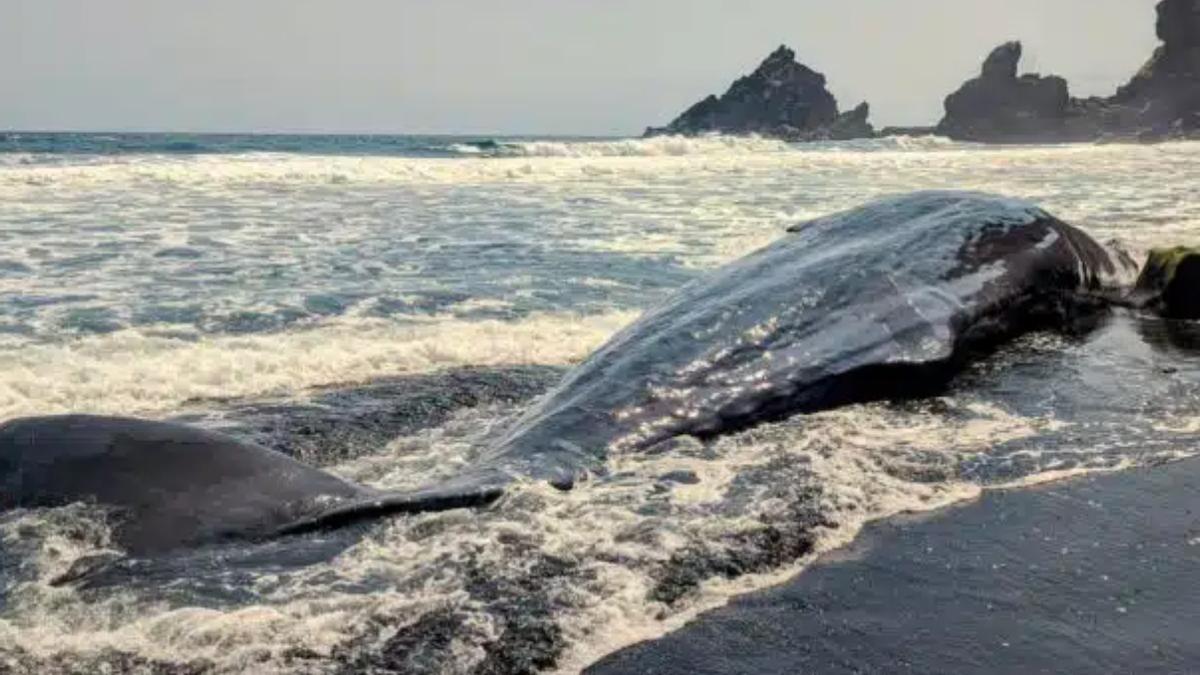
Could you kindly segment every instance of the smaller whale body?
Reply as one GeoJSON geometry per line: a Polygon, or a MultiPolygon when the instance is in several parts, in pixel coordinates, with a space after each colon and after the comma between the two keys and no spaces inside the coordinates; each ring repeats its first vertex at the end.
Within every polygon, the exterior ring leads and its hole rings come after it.
{"type": "Polygon", "coordinates": [[[87,500],[118,511],[113,536],[130,554],[141,555],[238,538],[260,538],[332,526],[389,513],[420,512],[488,504],[517,480],[546,480],[564,490],[591,476],[604,476],[607,456],[641,451],[676,436],[713,437],[768,421],[856,402],[935,394],[968,362],[1025,332],[1068,327],[1076,318],[1101,312],[1133,271],[1092,238],[1028,202],[978,193],[945,191],[892,197],[796,226],[776,242],[685,287],[612,338],[521,417],[477,464],[450,480],[411,492],[379,492],[346,482],[283,455],[215,433],[159,422],[84,416],[33,418],[0,424],[0,508],[43,507],[87,500]]]}
{"type": "Polygon", "coordinates": [[[288,456],[218,433],[182,425],[154,421],[81,415],[18,419],[0,426],[0,509],[88,501],[121,509],[117,540],[126,550],[145,554],[227,539],[265,536],[294,521],[319,514],[338,501],[366,498],[371,492],[294,460],[288,456]]]}

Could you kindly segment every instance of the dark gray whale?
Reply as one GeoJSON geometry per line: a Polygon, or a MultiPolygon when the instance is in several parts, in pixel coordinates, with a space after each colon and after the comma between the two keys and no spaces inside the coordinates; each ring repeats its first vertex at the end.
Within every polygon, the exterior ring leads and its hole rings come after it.
{"type": "Polygon", "coordinates": [[[370,492],[283,455],[221,434],[182,425],[131,419],[75,415],[15,420],[0,426],[0,508],[56,505],[83,500],[122,509],[117,535],[120,544],[132,553],[153,553],[187,545],[208,543],[232,537],[265,536],[292,522],[317,515],[339,501],[367,498],[370,492]]]}
{"type": "Polygon", "coordinates": [[[489,503],[515,480],[546,480],[563,489],[605,472],[605,459],[613,453],[637,452],[678,435],[714,436],[785,416],[857,402],[934,394],[969,360],[1027,331],[1062,328],[1105,307],[1101,295],[1132,272],[1084,233],[1026,202],[976,193],[926,192],[888,199],[797,226],[781,240],[689,285],[611,339],[522,417],[476,467],[445,483],[406,493],[373,493],[262,449],[213,434],[149,422],[72,417],[17,421],[0,426],[0,506],[44,506],[83,498],[131,512],[117,532],[119,542],[134,554],[226,537],[298,532],[388,513],[428,511],[489,503]]]}

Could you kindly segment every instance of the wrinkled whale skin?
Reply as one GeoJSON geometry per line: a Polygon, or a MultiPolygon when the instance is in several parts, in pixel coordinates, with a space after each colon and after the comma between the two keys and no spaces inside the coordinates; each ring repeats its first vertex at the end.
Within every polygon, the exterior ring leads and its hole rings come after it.
{"type": "Polygon", "coordinates": [[[116,508],[114,533],[118,544],[133,554],[152,554],[183,546],[272,534],[282,526],[321,513],[341,501],[366,499],[370,492],[298,462],[282,454],[217,433],[177,424],[122,418],[74,415],[20,419],[0,425],[0,509],[58,506],[79,500],[116,508]]]}
{"type": "Polygon", "coordinates": [[[925,192],[883,200],[798,226],[779,241],[689,285],[612,338],[527,412],[475,467],[446,482],[409,492],[379,493],[354,486],[272,452],[208,432],[157,423],[77,417],[12,422],[0,428],[0,486],[17,492],[17,505],[48,505],[82,498],[117,507],[129,513],[119,539],[134,551],[146,552],[231,536],[267,536],[331,527],[384,514],[432,511],[489,504],[515,480],[545,480],[563,489],[590,475],[603,477],[608,456],[639,451],[676,436],[711,437],[793,414],[822,410],[854,402],[932,394],[973,357],[1027,331],[1063,327],[1077,314],[1096,313],[1105,303],[1094,298],[1129,272],[1087,235],[1026,202],[976,193],[925,192]]]}

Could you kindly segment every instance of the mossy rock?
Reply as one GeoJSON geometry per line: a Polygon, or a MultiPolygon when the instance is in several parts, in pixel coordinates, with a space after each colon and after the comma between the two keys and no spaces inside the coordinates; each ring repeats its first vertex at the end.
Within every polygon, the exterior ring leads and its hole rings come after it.
{"type": "Polygon", "coordinates": [[[1200,248],[1179,246],[1173,248],[1152,250],[1137,282],[1137,292],[1154,299],[1148,304],[1169,318],[1190,319],[1200,319],[1200,248]]]}

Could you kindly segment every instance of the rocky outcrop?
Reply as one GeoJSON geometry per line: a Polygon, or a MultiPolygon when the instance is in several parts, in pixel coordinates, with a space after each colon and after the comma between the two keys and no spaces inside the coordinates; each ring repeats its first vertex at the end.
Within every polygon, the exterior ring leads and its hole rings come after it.
{"type": "Polygon", "coordinates": [[[1067,82],[1058,76],[1017,75],[1022,51],[1020,42],[1009,42],[995,49],[985,60],[980,75],[965,84],[945,100],[945,114],[936,131],[956,140],[987,142],[1058,142],[1129,139],[1150,140],[1200,136],[1200,0],[1164,0],[1158,4],[1158,37],[1164,42],[1138,74],[1112,97],[1071,98],[1067,82]]]}
{"type": "Polygon", "coordinates": [[[722,97],[710,96],[694,105],[665,127],[647,129],[645,136],[672,134],[695,135],[710,133],[739,134],[755,134],[792,140],[846,139],[872,137],[875,133],[868,121],[869,107],[865,103],[844,114],[839,114],[837,100],[827,89],[825,76],[796,61],[794,51],[783,45],[774,52],[751,74],[736,80],[722,97]]]}
{"type": "Polygon", "coordinates": [[[1158,16],[1156,30],[1162,44],[1138,73],[1109,100],[1111,104],[1119,107],[1118,121],[1123,124],[1133,124],[1142,136],[1163,137],[1200,134],[1200,0],[1165,0],[1157,6],[1158,16]]]}
{"type": "Polygon", "coordinates": [[[1184,319],[1200,319],[1200,248],[1177,247],[1168,249],[1158,249],[1151,251],[1135,287],[1134,296],[1140,306],[1154,310],[1169,318],[1184,319]]]}
{"type": "Polygon", "coordinates": [[[1060,77],[1029,74],[1018,76],[1018,68],[1023,49],[1020,42],[1010,42],[996,48],[985,60],[979,76],[967,82],[945,100],[946,115],[937,127],[938,133],[959,140],[989,142],[1037,142],[1069,139],[1075,136],[1067,121],[1073,116],[1067,81],[1060,77]]]}
{"type": "Polygon", "coordinates": [[[995,48],[984,61],[979,73],[945,99],[945,116],[935,127],[890,127],[877,135],[869,120],[869,107],[865,102],[850,112],[839,113],[837,101],[827,88],[825,76],[796,61],[794,51],[782,45],[752,73],[735,81],[723,96],[710,96],[693,105],[667,126],[647,129],[644,135],[756,134],[793,141],[844,140],[882,136],[939,134],[958,140],[992,143],[1038,143],[1129,140],[1150,141],[1200,137],[1200,0],[1162,0],[1158,5],[1157,35],[1163,42],[1143,68],[1111,97],[1072,98],[1067,81],[1055,75],[1019,74],[1022,44],[1012,41],[995,48]]]}
{"type": "Polygon", "coordinates": [[[841,114],[835,119],[833,123],[824,128],[816,130],[818,134],[822,134],[829,140],[848,140],[873,137],[876,133],[869,121],[870,109],[868,102],[863,102],[854,109],[841,114]]]}

